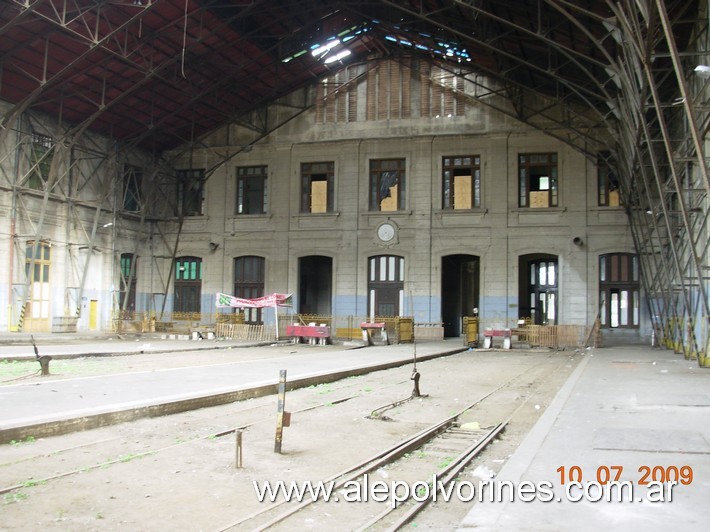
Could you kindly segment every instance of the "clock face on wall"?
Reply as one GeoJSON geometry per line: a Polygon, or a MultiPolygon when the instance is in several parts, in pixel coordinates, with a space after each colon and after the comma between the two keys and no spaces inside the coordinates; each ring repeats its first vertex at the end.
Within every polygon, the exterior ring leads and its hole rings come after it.
{"type": "Polygon", "coordinates": [[[395,236],[395,229],[394,225],[388,222],[385,222],[380,225],[377,230],[377,235],[380,240],[384,242],[389,242],[393,240],[395,236]]]}

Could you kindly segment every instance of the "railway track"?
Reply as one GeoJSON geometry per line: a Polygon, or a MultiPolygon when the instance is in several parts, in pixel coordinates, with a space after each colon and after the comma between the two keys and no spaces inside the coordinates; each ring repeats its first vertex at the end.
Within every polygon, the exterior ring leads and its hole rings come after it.
{"type": "MultiPolygon", "coordinates": [[[[538,379],[535,374],[545,372],[541,370],[527,370],[517,374],[454,414],[407,438],[371,457],[323,481],[316,483],[317,490],[322,497],[313,497],[313,491],[300,491],[306,495],[295,500],[285,497],[218,530],[222,532],[230,530],[250,530],[257,532],[268,530],[291,530],[306,523],[318,523],[318,528],[338,528],[347,522],[350,530],[398,530],[409,522],[439,495],[449,498],[456,490],[454,484],[464,470],[506,427],[512,417],[529,402],[530,394],[511,406],[509,417],[494,426],[483,429],[460,423],[460,418],[485,404],[489,399],[522,379],[524,387],[535,384],[535,389],[542,387],[548,379],[538,379]],[[377,501],[367,492],[376,482],[381,490],[377,501]],[[423,461],[415,457],[427,457],[423,461]]],[[[390,403],[374,409],[372,419],[392,419],[380,414],[406,404],[410,398],[390,403]]]]}
{"type": "MultiPolygon", "coordinates": [[[[46,491],[69,492],[78,484],[113,486],[111,500],[133,500],[135,486],[115,496],[115,488],[123,477],[139,477],[147,497],[173,512],[182,510],[159,495],[167,490],[158,488],[166,472],[176,475],[166,486],[178,481],[179,489],[200,491],[221,485],[221,497],[240,501],[238,509],[212,511],[210,520],[195,526],[210,530],[259,529],[287,530],[313,523],[342,529],[345,522],[355,529],[397,529],[410,513],[426,510],[428,502],[416,492],[405,501],[398,501],[395,508],[386,503],[330,504],[322,501],[307,504],[257,503],[255,490],[237,469],[221,469],[218,475],[197,478],[204,484],[182,477],[196,456],[208,456],[221,461],[234,455],[231,434],[241,428],[247,437],[247,478],[278,478],[278,473],[268,474],[259,464],[259,460],[270,459],[266,450],[254,457],[254,445],[272,430],[275,415],[273,396],[217,407],[42,440],[26,445],[26,452],[0,458],[0,496],[24,505],[21,495],[46,497],[46,491]],[[229,486],[241,478],[239,485],[229,486]]],[[[438,411],[433,402],[441,400],[441,392],[419,401],[393,400],[404,391],[412,390],[410,380],[393,370],[289,392],[290,409],[296,415],[298,430],[318,430],[315,420],[338,419],[359,411],[360,429],[372,433],[371,456],[324,480],[333,484],[333,494],[343,496],[343,490],[367,477],[371,481],[399,482],[421,488],[438,481],[446,485],[465,472],[465,468],[505,430],[507,422],[547,377],[565,364],[569,357],[554,354],[538,355],[535,366],[512,367],[505,379],[485,378],[477,399],[436,423],[428,424],[421,413],[438,411]],[[482,429],[469,427],[465,419],[483,419],[487,413],[504,405],[497,419],[487,418],[482,429]],[[386,434],[409,434],[399,439],[383,438],[383,450],[377,451],[377,441],[386,434]],[[368,413],[384,411],[388,415],[366,420],[368,413]]],[[[449,361],[432,361],[421,364],[425,392],[432,392],[433,370],[449,361]]],[[[288,458],[288,453],[281,462],[300,465],[298,469],[291,466],[295,478],[308,478],[308,467],[288,458]]],[[[327,476],[336,468],[328,463],[317,469],[327,476]]],[[[334,449],[337,443],[326,437],[322,449],[334,449]]],[[[450,382],[451,390],[466,390],[452,378],[450,382]]],[[[317,451],[309,444],[306,458],[310,461],[317,451]]],[[[296,446],[295,437],[287,435],[287,447],[296,446]]],[[[461,356],[461,364],[480,359],[461,356]]],[[[138,501],[135,513],[140,516],[143,501],[138,501]]],[[[342,469],[348,461],[340,460],[342,469]]],[[[200,475],[200,469],[189,472],[200,475]]]]}
{"type": "MultiPolygon", "coordinates": [[[[0,461],[0,478],[9,478],[13,475],[12,468],[23,463],[33,463],[32,484],[43,484],[127,461],[127,457],[134,459],[166,452],[178,447],[191,445],[200,441],[224,437],[257,424],[273,421],[273,397],[267,397],[246,401],[235,410],[232,405],[229,414],[231,428],[207,432],[198,428],[195,433],[175,441],[159,438],[160,442],[147,449],[143,446],[136,446],[132,435],[125,439],[119,437],[103,438],[96,438],[69,446],[63,446],[59,443],[67,439],[85,436],[106,431],[102,429],[53,439],[59,444],[56,448],[36,454],[28,454],[20,458],[6,462],[0,461]],[[123,449],[123,453],[114,457],[103,460],[85,462],[78,467],[45,475],[35,473],[41,468],[43,463],[72,454],[88,455],[93,457],[101,453],[103,448],[112,443],[123,449]]],[[[339,382],[321,386],[317,385],[309,388],[311,395],[315,400],[308,406],[294,410],[294,414],[337,405],[358,397],[361,393],[352,390],[358,387],[358,377],[344,379],[339,382]],[[326,394],[330,398],[326,401],[321,400],[326,394]]],[[[14,483],[5,484],[0,481],[0,496],[27,487],[27,482],[25,473],[21,472],[15,475],[18,481],[14,483]]],[[[195,419],[195,424],[204,424],[205,420],[213,417],[210,413],[202,414],[210,408],[182,414],[195,419]]],[[[383,389],[400,385],[405,381],[388,381],[384,378],[372,377],[378,386],[383,389]]]]}
{"type": "Polygon", "coordinates": [[[429,428],[344,472],[328,479],[321,484],[336,490],[336,495],[327,499],[308,499],[289,505],[289,501],[284,500],[230,524],[221,530],[247,529],[258,531],[292,527],[292,522],[297,515],[299,521],[317,521],[319,527],[336,528],[346,522],[356,530],[390,529],[395,530],[407,523],[435,497],[434,490],[442,488],[445,492],[456,477],[505,427],[504,422],[487,431],[462,429],[454,416],[429,428]],[[421,461],[411,458],[411,454],[416,452],[427,453],[437,452],[447,462],[439,469],[432,469],[422,476],[421,461]],[[368,499],[378,498],[371,502],[369,512],[358,511],[360,521],[351,515],[346,505],[340,504],[344,495],[346,503],[368,504],[368,499]],[[367,476],[386,469],[387,483],[380,477],[370,481],[367,476]],[[313,507],[319,505],[328,504],[327,513],[313,507]],[[378,486],[377,490],[367,493],[370,487],[378,486]],[[366,517],[374,512],[374,518],[366,517]],[[389,493],[384,492],[388,485],[389,493]]]}

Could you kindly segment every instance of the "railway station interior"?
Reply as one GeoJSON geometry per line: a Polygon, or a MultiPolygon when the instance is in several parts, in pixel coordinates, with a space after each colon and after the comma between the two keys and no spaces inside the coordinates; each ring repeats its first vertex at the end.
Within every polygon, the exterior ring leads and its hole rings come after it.
{"type": "MultiPolygon", "coordinates": [[[[695,379],[710,367],[710,173],[707,154],[710,123],[710,6],[706,0],[327,0],[294,2],[287,0],[7,0],[0,11],[0,356],[21,359],[13,345],[37,339],[57,363],[66,354],[57,344],[88,338],[100,347],[76,347],[74,354],[111,353],[106,339],[210,340],[221,337],[266,346],[297,334],[326,335],[329,347],[384,340],[401,364],[412,345],[440,353],[486,347],[546,349],[583,359],[562,388],[546,426],[530,433],[542,462],[530,457],[522,471],[544,477],[556,456],[569,456],[572,444],[543,444],[546,434],[566,434],[591,415],[577,391],[656,409],[639,379],[687,397],[659,408],[673,434],[644,452],[686,452],[681,431],[699,423],[698,408],[710,404],[703,382],[695,379]],[[592,359],[594,348],[626,348],[614,359],[592,359]],[[654,365],[665,373],[644,377],[654,365]]],[[[532,515],[542,530],[558,530],[574,513],[546,515],[501,507],[460,522],[463,529],[522,529],[532,515]]],[[[627,451],[620,428],[575,443],[627,451]]],[[[51,420],[48,411],[31,409],[52,402],[51,396],[26,396],[21,406],[27,419],[51,420]]],[[[710,436],[693,432],[689,452],[707,465],[710,436]]],[[[137,400],[126,394],[133,384],[105,384],[119,394],[107,408],[137,400]]],[[[8,410],[0,427],[27,438],[8,410]]],[[[708,516],[695,507],[689,529],[708,516]]],[[[589,523],[607,525],[587,507],[589,523]]],[[[662,511],[666,524],[674,518],[669,506],[662,511]]]]}
{"type": "MultiPolygon", "coordinates": [[[[601,328],[605,342],[656,342],[705,365],[708,343],[708,174],[706,153],[708,67],[707,2],[348,2],[305,2],[297,9],[289,2],[229,1],[120,1],[74,3],[49,1],[5,3],[2,10],[0,168],[3,277],[0,281],[0,328],[8,332],[129,331],[213,324],[235,310],[217,308],[217,293],[250,299],[275,293],[292,294],[292,313],[329,319],[334,335],[349,337],[361,322],[374,317],[411,317],[421,337],[447,338],[463,335],[465,318],[478,317],[480,328],[514,328],[520,323],[601,328]]],[[[237,312],[245,323],[272,326],[277,316],[271,309],[237,312]]]]}

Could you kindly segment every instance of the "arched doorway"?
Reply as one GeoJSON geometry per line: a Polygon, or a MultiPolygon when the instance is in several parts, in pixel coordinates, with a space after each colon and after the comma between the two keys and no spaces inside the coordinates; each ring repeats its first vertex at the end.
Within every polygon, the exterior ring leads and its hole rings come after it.
{"type": "Polygon", "coordinates": [[[398,316],[402,313],[404,302],[404,258],[393,255],[382,255],[369,258],[368,291],[368,316],[398,316]]]}
{"type": "Polygon", "coordinates": [[[462,331],[462,316],[473,316],[473,309],[479,307],[479,283],[480,261],[478,256],[462,254],[442,256],[441,281],[441,310],[445,337],[459,337],[462,331]]]}
{"type": "Polygon", "coordinates": [[[519,318],[530,318],[534,324],[553,325],[558,323],[557,305],[558,283],[558,256],[549,254],[530,254],[519,257],[519,318]]]}
{"type": "Polygon", "coordinates": [[[599,256],[599,263],[599,314],[601,326],[607,328],[638,329],[640,320],[640,286],[638,257],[634,254],[624,253],[612,253],[599,256]]]}
{"type": "Polygon", "coordinates": [[[314,255],[300,258],[298,263],[299,277],[298,301],[299,313],[315,315],[331,315],[333,261],[331,257],[314,255]]]}

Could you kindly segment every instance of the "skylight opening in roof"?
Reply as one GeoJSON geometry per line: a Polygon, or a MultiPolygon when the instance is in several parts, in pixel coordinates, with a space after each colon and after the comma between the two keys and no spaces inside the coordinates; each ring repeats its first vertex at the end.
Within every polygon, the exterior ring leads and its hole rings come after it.
{"type": "Polygon", "coordinates": [[[334,48],[342,44],[341,43],[340,39],[333,39],[323,45],[315,44],[311,46],[311,55],[314,57],[321,58],[334,48]]]}
{"type": "MultiPolygon", "coordinates": [[[[406,38],[401,36],[390,34],[384,36],[385,39],[391,42],[399,44],[404,46],[413,47],[421,51],[432,53],[450,60],[455,58],[459,63],[463,60],[470,61],[470,56],[466,49],[461,49],[454,43],[443,42],[439,39],[435,39],[429,34],[418,32],[413,32],[409,35],[416,38],[406,38]]],[[[399,28],[406,32],[406,29],[399,28]]]]}
{"type": "Polygon", "coordinates": [[[354,39],[358,36],[369,31],[369,28],[363,25],[356,25],[341,31],[334,36],[329,37],[319,42],[307,45],[305,49],[299,51],[283,59],[282,62],[287,63],[309,52],[313,57],[326,63],[331,63],[342,59],[347,56],[351,55],[351,51],[345,49],[341,50],[337,50],[337,48],[354,39]]]}
{"type": "Polygon", "coordinates": [[[337,54],[333,55],[331,55],[325,58],[324,63],[327,64],[337,61],[339,61],[348,56],[351,55],[351,51],[347,49],[343,50],[337,54]]]}

